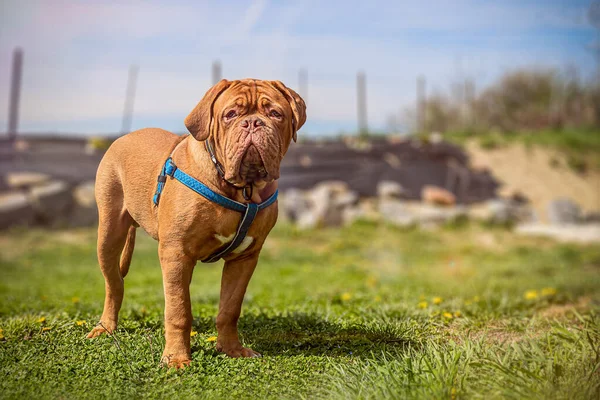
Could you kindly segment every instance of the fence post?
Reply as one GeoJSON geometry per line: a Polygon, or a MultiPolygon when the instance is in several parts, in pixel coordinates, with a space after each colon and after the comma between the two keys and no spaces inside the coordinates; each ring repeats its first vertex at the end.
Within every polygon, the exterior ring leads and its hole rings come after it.
{"type": "Polygon", "coordinates": [[[360,71],[357,74],[357,107],[358,125],[359,135],[363,136],[368,134],[367,109],[366,76],[364,72],[360,71]]]}
{"type": "Polygon", "coordinates": [[[8,130],[7,131],[9,140],[14,141],[16,138],[18,130],[19,108],[20,97],[22,77],[23,56],[23,52],[21,48],[16,48],[13,53],[13,59],[11,75],[11,82],[9,106],[8,130]]]}
{"type": "Polygon", "coordinates": [[[138,72],[140,67],[136,65],[130,65],[129,71],[126,92],[123,115],[121,131],[122,135],[129,133],[131,130],[135,98],[137,79],[138,72]]]}

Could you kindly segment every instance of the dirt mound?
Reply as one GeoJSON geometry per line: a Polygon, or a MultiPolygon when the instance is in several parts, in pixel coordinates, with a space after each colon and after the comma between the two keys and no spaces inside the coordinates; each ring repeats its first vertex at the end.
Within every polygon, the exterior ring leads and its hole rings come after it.
{"type": "Polygon", "coordinates": [[[530,200],[539,217],[543,221],[547,221],[546,208],[549,202],[559,197],[565,197],[577,202],[586,213],[600,211],[600,171],[592,169],[583,174],[576,172],[566,165],[565,155],[559,151],[540,147],[528,148],[517,144],[490,150],[484,150],[474,143],[469,143],[467,149],[473,166],[488,168],[493,176],[503,184],[499,192],[521,192],[530,200]]]}

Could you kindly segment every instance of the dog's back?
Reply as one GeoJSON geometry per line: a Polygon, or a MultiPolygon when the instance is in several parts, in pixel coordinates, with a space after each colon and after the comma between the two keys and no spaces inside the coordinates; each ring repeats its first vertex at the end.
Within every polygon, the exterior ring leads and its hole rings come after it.
{"type": "Polygon", "coordinates": [[[161,129],[153,128],[147,128],[130,133],[119,138],[109,147],[98,168],[96,180],[96,198],[100,215],[105,214],[127,214],[153,237],[157,238],[157,224],[152,211],[152,197],[156,187],[156,179],[167,157],[182,137],[161,129]]]}

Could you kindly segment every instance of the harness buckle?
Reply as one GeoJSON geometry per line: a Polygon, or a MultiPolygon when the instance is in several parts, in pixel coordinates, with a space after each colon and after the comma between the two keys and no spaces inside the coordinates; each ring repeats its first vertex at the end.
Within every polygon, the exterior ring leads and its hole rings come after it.
{"type": "Polygon", "coordinates": [[[167,175],[172,178],[173,178],[175,173],[177,169],[177,166],[171,161],[167,166],[165,169],[165,175],[167,175]]]}

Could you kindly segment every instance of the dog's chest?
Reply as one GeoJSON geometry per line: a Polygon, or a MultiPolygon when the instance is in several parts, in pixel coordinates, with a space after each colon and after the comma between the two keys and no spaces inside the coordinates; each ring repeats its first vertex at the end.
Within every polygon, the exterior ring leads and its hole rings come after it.
{"type": "MultiPolygon", "coordinates": [[[[232,251],[235,255],[241,253],[250,247],[254,241],[252,236],[247,235],[240,244],[237,248],[232,251]]],[[[218,233],[214,233],[214,238],[220,242],[223,247],[233,241],[235,237],[235,233],[231,233],[230,235],[226,236],[222,235],[218,233]]]]}

